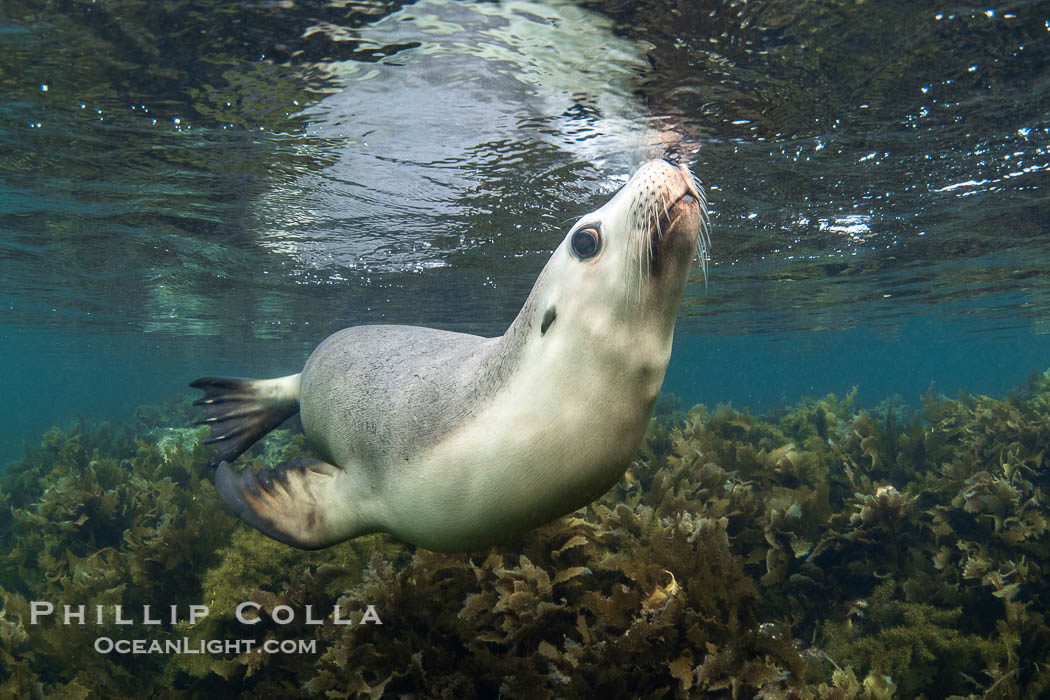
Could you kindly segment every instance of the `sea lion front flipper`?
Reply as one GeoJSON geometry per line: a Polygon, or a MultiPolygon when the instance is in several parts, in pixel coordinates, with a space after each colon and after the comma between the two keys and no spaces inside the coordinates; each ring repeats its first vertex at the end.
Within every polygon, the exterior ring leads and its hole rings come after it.
{"type": "Polygon", "coordinates": [[[256,472],[246,469],[237,474],[225,461],[220,464],[215,475],[216,488],[226,505],[245,522],[273,539],[304,549],[321,549],[353,536],[354,519],[348,505],[354,494],[347,493],[347,479],[340,468],[312,458],[296,457],[271,469],[265,468],[256,472]]]}
{"type": "Polygon", "coordinates": [[[216,467],[221,461],[232,461],[267,433],[298,412],[300,374],[277,378],[259,380],[228,377],[202,377],[191,383],[191,387],[205,390],[205,396],[192,404],[205,407],[205,418],[196,423],[211,425],[211,437],[203,443],[219,445],[220,450],[209,459],[209,466],[216,467]]]}

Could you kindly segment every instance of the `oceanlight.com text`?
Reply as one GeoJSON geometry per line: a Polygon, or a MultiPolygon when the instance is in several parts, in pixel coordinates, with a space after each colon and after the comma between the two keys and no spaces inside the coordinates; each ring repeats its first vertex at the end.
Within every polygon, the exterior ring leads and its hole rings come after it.
{"type": "Polygon", "coordinates": [[[121,654],[214,654],[237,655],[254,651],[270,654],[317,654],[317,640],[311,639],[264,640],[260,643],[255,639],[193,640],[185,637],[176,639],[159,640],[137,639],[113,639],[109,637],[98,637],[94,643],[95,652],[102,654],[114,653],[121,654]]]}

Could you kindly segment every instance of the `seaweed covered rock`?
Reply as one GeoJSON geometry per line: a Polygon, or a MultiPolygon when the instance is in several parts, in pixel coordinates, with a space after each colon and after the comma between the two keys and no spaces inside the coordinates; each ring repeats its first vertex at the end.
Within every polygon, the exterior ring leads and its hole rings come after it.
{"type": "MultiPolygon", "coordinates": [[[[649,697],[879,699],[895,697],[1038,698],[1050,691],[1050,631],[1046,619],[1050,550],[1045,509],[1050,438],[1050,373],[1042,373],[1009,398],[926,396],[916,412],[897,400],[860,411],[855,395],[808,399],[767,419],[725,407],[683,409],[680,401],[665,398],[635,462],[618,485],[596,503],[495,548],[456,556],[414,549],[384,535],[366,536],[320,552],[302,552],[274,542],[228,517],[213,488],[198,434],[167,421],[188,411],[185,399],[138,411],[129,425],[52,431],[0,478],[0,695],[16,697],[215,697],[591,697],[598,695],[649,697]],[[141,611],[144,605],[206,606],[211,612],[200,620],[182,614],[153,627],[118,625],[110,611],[98,624],[31,624],[33,601],[141,611]],[[197,653],[137,655],[97,652],[95,639],[127,637],[130,631],[154,639],[182,639],[193,645],[248,638],[253,645],[197,653]]],[[[301,436],[282,430],[242,460],[268,466],[305,451],[301,436]]]]}
{"type": "Polygon", "coordinates": [[[0,562],[0,593],[4,604],[0,626],[4,628],[0,686],[8,697],[125,695],[141,686],[141,675],[158,676],[163,667],[161,658],[97,654],[94,645],[98,637],[120,637],[125,629],[116,619],[114,610],[142,611],[143,606],[187,606],[198,602],[199,573],[214,557],[213,532],[229,532],[235,520],[226,515],[205,474],[204,460],[174,445],[167,451],[104,425],[93,431],[80,426],[66,431],[55,429],[45,435],[40,446],[3,474],[0,480],[0,546],[5,554],[0,562]],[[28,600],[45,602],[56,609],[34,623],[28,600]]]}
{"type": "Polygon", "coordinates": [[[609,508],[600,504],[535,531],[526,539],[472,557],[416,552],[406,567],[397,571],[376,560],[366,583],[349,591],[342,601],[357,608],[371,601],[390,611],[383,621],[412,635],[395,641],[379,630],[350,627],[327,639],[328,651],[320,658],[319,674],[306,683],[313,692],[339,690],[347,672],[357,674],[358,687],[404,694],[424,688],[434,695],[535,697],[620,696],[673,697],[701,690],[787,688],[791,678],[800,683],[803,664],[787,633],[761,628],[754,618],[758,591],[730,554],[724,519],[700,521],[687,517],[662,520],[646,506],[609,508]],[[367,671],[355,663],[363,651],[373,662],[367,671]],[[459,608],[454,616],[434,599],[459,608]],[[404,665],[407,650],[412,650],[412,665],[404,665]]]}

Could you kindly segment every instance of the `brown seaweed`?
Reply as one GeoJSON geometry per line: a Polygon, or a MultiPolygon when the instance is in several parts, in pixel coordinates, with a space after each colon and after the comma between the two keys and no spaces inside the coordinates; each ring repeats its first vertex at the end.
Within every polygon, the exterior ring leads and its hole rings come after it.
{"type": "MultiPolygon", "coordinates": [[[[665,400],[634,463],[614,490],[586,508],[490,550],[452,556],[414,549],[383,535],[364,537],[321,552],[302,552],[270,541],[227,516],[211,487],[198,434],[167,429],[186,402],[139,410],[133,426],[54,430],[0,477],[0,597],[0,692],[6,696],[211,697],[218,682],[224,693],[255,697],[574,697],[613,696],[742,698],[1039,697],[1050,690],[1050,630],[1046,622],[1047,580],[1046,450],[1050,444],[1050,372],[1008,398],[925,396],[920,410],[910,412],[898,399],[863,412],[855,394],[806,401],[770,420],[724,407],[712,411],[665,400]],[[128,636],[130,630],[108,618],[100,625],[29,624],[31,600],[139,609],[145,604],[209,605],[207,618],[131,626],[134,635],[160,639],[313,641],[312,653],[272,653],[260,650],[138,656],[95,652],[95,638],[128,636]],[[250,602],[251,625],[234,615],[241,602],[250,602]],[[361,623],[369,609],[383,624],[361,623]]],[[[284,432],[243,459],[268,464],[304,450],[301,440],[284,432]]]]}

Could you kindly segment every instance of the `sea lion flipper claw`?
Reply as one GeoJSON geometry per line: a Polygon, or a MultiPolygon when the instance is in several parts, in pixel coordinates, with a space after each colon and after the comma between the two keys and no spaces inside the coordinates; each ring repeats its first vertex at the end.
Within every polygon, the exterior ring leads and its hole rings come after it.
{"type": "Polygon", "coordinates": [[[282,463],[272,469],[267,468],[254,472],[248,469],[236,473],[225,460],[218,467],[215,477],[216,488],[226,505],[245,522],[273,539],[304,549],[321,549],[348,538],[350,524],[346,517],[346,502],[352,495],[347,493],[345,475],[338,467],[312,458],[298,457],[282,463]]]}
{"type": "Polygon", "coordinates": [[[205,417],[197,425],[211,425],[211,437],[203,442],[216,445],[220,448],[209,460],[209,465],[214,467],[223,461],[232,461],[267,433],[299,411],[299,375],[261,380],[227,377],[201,377],[189,385],[205,391],[205,396],[193,403],[205,408],[205,417]]]}

